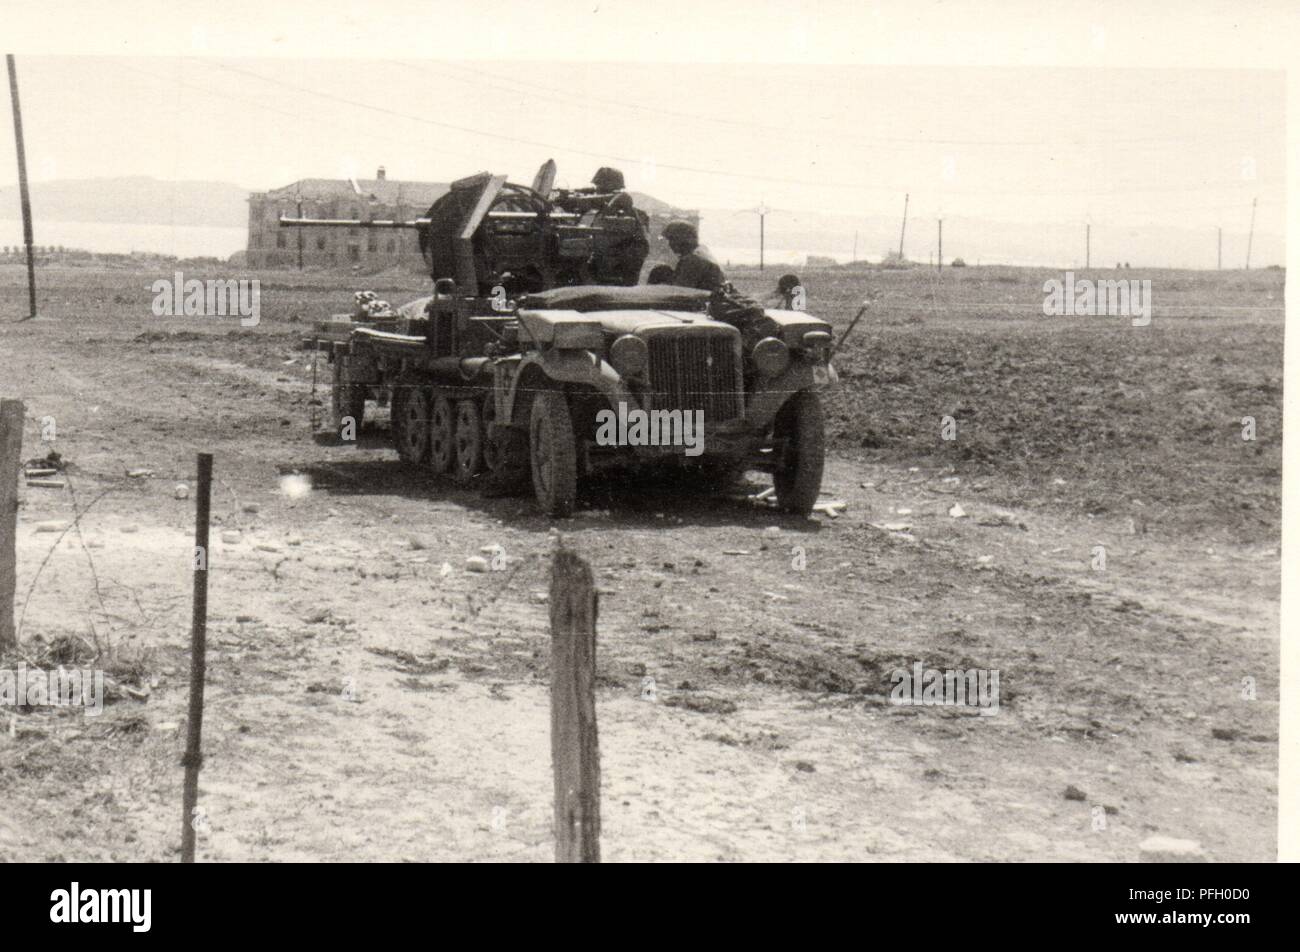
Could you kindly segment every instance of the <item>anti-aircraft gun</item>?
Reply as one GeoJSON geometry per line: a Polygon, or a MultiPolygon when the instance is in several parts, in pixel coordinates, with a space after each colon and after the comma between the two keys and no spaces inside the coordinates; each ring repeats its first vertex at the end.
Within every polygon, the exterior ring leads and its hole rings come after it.
{"type": "Polygon", "coordinates": [[[469,484],[480,480],[499,492],[531,486],[543,513],[559,516],[573,511],[580,478],[610,463],[657,459],[687,465],[716,483],[751,468],[772,472],[779,508],[806,516],[817,503],[824,459],[823,418],[819,392],[837,381],[830,363],[831,325],[802,312],[757,309],[742,324],[725,316],[709,292],[667,285],[636,286],[649,247],[647,221],[617,179],[598,173],[594,189],[555,190],[555,163],[547,162],[529,187],[486,172],[455,182],[423,217],[410,221],[329,221],[281,218],[282,225],[415,229],[433,282],[433,294],[394,310],[358,293],[358,312],[318,325],[303,347],[327,354],[333,366],[331,411],[324,431],[333,439],[356,440],[370,398],[390,405],[392,440],[402,460],[469,484]]]}
{"type": "Polygon", "coordinates": [[[600,171],[617,175],[617,188],[570,190],[554,190],[555,164],[549,160],[539,171],[530,187],[506,181],[506,177],[485,172],[453,182],[448,192],[433,203],[424,216],[413,220],[329,220],[280,217],[281,227],[320,227],[416,230],[420,248],[434,282],[449,280],[466,296],[489,298],[499,286],[510,296],[572,285],[635,285],[649,250],[648,219],[622,188],[622,175],[608,168],[600,171]]]}

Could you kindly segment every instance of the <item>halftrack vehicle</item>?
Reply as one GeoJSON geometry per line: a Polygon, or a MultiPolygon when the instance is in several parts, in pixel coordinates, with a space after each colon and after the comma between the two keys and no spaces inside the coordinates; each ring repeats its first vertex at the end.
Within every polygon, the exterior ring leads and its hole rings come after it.
{"type": "Polygon", "coordinates": [[[773,473],[778,508],[806,516],[820,492],[824,455],[822,390],[835,383],[829,324],[800,311],[751,309],[744,324],[718,318],[728,313],[719,294],[668,285],[636,285],[649,248],[645,217],[626,196],[552,190],[554,164],[548,162],[530,188],[484,173],[455,182],[424,217],[411,222],[280,220],[284,226],[415,228],[433,280],[433,294],[393,310],[359,294],[357,312],[317,324],[302,346],[327,355],[334,371],[325,434],[355,439],[370,399],[390,405],[391,439],[401,459],[468,485],[477,483],[500,492],[532,490],[543,514],[564,517],[574,509],[580,479],[609,464],[656,460],[693,469],[705,489],[750,468],[773,473]]]}

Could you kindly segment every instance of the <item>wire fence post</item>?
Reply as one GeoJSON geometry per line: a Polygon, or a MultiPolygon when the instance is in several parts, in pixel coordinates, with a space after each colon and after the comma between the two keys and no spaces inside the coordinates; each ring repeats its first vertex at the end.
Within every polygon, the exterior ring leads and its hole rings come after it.
{"type": "Polygon", "coordinates": [[[183,800],[182,863],[194,863],[195,829],[199,771],[202,762],[201,736],[206,668],[206,628],[211,478],[213,456],[209,453],[198,453],[195,535],[190,683],[186,749],[182,762],[185,768],[183,800]]]}
{"type": "Polygon", "coordinates": [[[552,640],[551,705],[551,739],[554,780],[554,819],[557,863],[595,863],[600,861],[599,756],[594,697],[597,600],[590,566],[571,551],[561,548],[554,554],[549,597],[552,640]]]}

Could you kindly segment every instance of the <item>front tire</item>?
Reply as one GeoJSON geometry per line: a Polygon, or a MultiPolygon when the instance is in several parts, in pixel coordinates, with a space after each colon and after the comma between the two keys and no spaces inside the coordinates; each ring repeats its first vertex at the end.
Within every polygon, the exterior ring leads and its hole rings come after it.
{"type": "Polygon", "coordinates": [[[804,390],[796,394],[782,407],[776,418],[774,429],[779,455],[774,474],[774,481],[778,507],[781,511],[808,517],[820,493],[825,454],[824,415],[820,400],[816,393],[804,390]]]}
{"type": "Polygon", "coordinates": [[[544,391],[535,395],[530,412],[529,439],[529,452],[534,490],[538,505],[543,514],[554,517],[565,517],[572,513],[576,501],[577,473],[577,447],[568,405],[563,393],[559,391],[544,391]]]}

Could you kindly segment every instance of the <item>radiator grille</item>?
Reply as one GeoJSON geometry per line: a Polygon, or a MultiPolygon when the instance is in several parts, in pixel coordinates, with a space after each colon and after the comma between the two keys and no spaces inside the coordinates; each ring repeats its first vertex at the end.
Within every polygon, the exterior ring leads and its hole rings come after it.
{"type": "Polygon", "coordinates": [[[652,409],[688,411],[703,410],[706,422],[719,422],[733,419],[743,414],[743,401],[732,338],[728,335],[656,335],[648,338],[650,360],[649,375],[652,409]]]}

